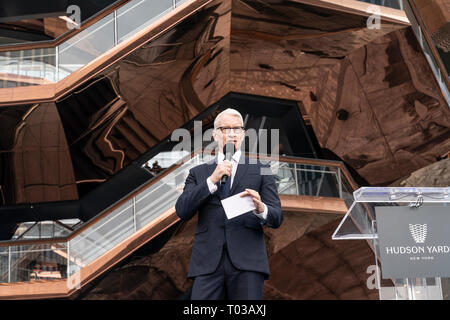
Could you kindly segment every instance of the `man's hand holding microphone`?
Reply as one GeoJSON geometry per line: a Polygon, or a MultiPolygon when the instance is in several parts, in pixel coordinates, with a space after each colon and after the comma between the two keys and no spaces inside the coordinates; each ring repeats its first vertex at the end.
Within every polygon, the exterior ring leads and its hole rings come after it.
{"type": "Polygon", "coordinates": [[[231,159],[235,152],[235,146],[233,142],[227,142],[223,148],[223,152],[225,159],[220,163],[216,166],[216,168],[210,177],[209,177],[212,183],[217,184],[220,180],[221,182],[222,183],[226,183],[227,179],[231,176],[232,170],[232,166],[231,159]]]}
{"type": "Polygon", "coordinates": [[[227,160],[223,161],[217,165],[214,171],[209,178],[213,184],[217,184],[222,178],[224,176],[230,177],[232,172],[232,165],[231,161],[227,160]]]}
{"type": "MultiPolygon", "coordinates": [[[[232,165],[231,161],[232,157],[235,152],[235,147],[232,142],[228,142],[223,148],[223,152],[226,158],[222,162],[217,165],[214,171],[209,178],[213,184],[217,184],[220,180],[224,184],[231,175],[232,171],[232,165]]],[[[250,196],[252,199],[256,208],[256,213],[261,213],[264,211],[265,207],[258,192],[252,189],[247,189],[241,195],[241,197],[250,196]]]]}

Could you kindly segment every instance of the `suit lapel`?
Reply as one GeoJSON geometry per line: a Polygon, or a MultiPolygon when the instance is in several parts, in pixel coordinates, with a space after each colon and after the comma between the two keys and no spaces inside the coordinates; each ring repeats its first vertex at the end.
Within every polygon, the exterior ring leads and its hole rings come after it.
{"type": "MultiPolygon", "coordinates": [[[[243,163],[238,163],[237,169],[235,175],[235,176],[233,179],[233,183],[230,191],[230,195],[233,195],[235,190],[242,180],[245,175],[246,172],[248,167],[248,159],[243,153],[241,157],[244,157],[244,159],[243,163]]],[[[243,161],[238,161],[241,162],[243,161]]]]}

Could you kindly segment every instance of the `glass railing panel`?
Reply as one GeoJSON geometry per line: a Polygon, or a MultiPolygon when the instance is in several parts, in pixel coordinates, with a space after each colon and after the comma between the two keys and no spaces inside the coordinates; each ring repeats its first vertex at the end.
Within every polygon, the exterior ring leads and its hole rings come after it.
{"type": "Polygon", "coordinates": [[[200,163],[199,157],[196,156],[185,163],[175,170],[158,181],[149,188],[136,196],[136,217],[138,229],[146,225],[168,210],[175,205],[176,201],[183,190],[184,183],[190,169],[200,163]]]}
{"type": "Polygon", "coordinates": [[[19,239],[25,240],[34,239],[38,239],[41,237],[40,226],[40,222],[36,223],[33,223],[29,225],[30,227],[22,234],[17,238],[19,239]]]}
{"type": "Polygon", "coordinates": [[[63,279],[67,277],[67,250],[66,243],[55,243],[53,244],[44,244],[18,245],[10,246],[8,252],[3,252],[1,260],[2,279],[8,278],[8,282],[28,281],[36,279],[41,280],[63,279]]]}
{"type": "Polygon", "coordinates": [[[152,186],[151,191],[144,195],[140,196],[136,198],[136,216],[138,229],[139,228],[143,227],[156,218],[161,214],[169,209],[174,205],[177,198],[178,198],[179,194],[174,188],[162,181],[159,181],[152,186]]]}
{"type": "Polygon", "coordinates": [[[359,1],[374,4],[376,5],[388,7],[396,9],[402,9],[402,0],[357,0],[359,1]]]}
{"type": "Polygon", "coordinates": [[[6,246],[4,247],[0,247],[0,283],[5,283],[9,282],[8,276],[9,264],[9,248],[10,247],[6,246]]]}
{"type": "Polygon", "coordinates": [[[53,222],[52,237],[53,238],[61,238],[69,236],[72,232],[71,230],[62,226],[57,224],[58,223],[53,222]]]}
{"type": "Polygon", "coordinates": [[[77,263],[71,263],[70,274],[80,266],[83,266],[93,261],[100,256],[134,233],[133,201],[129,200],[105,217],[86,230],[85,230],[69,241],[69,251],[71,258],[77,261],[77,263]]]}
{"type": "Polygon", "coordinates": [[[114,211],[109,215],[102,219],[86,230],[81,233],[70,241],[69,244],[70,252],[72,257],[80,259],[81,263],[86,264],[92,261],[97,257],[92,255],[100,255],[112,248],[115,244],[133,233],[133,210],[131,201],[127,201],[127,202],[114,211]]]}
{"type": "Polygon", "coordinates": [[[300,164],[296,163],[286,163],[280,162],[280,163],[275,176],[276,185],[280,194],[290,194],[323,197],[339,197],[342,193],[342,176],[340,176],[337,168],[325,166],[300,164]]]}
{"type": "MultiPolygon", "coordinates": [[[[91,26],[56,47],[5,52],[0,53],[0,73],[11,74],[46,80],[52,82],[56,82],[63,79],[73,72],[79,69],[118,44],[136,33],[171,11],[178,5],[186,1],[164,0],[153,1],[149,0],[134,0],[124,5],[91,26]]],[[[0,87],[13,87],[42,84],[38,81],[19,80],[0,80],[0,87]]]]}
{"type": "Polygon", "coordinates": [[[55,76],[56,64],[56,48],[46,48],[14,51],[4,52],[0,52],[0,73],[15,75],[16,81],[0,82],[1,87],[12,87],[20,85],[37,85],[47,82],[53,82],[57,81],[55,76]],[[26,77],[36,78],[36,81],[27,81],[26,77]],[[19,76],[24,76],[22,81],[19,76]],[[41,83],[37,80],[43,80],[41,83]]]}
{"type": "Polygon", "coordinates": [[[26,222],[19,224],[14,235],[13,235],[11,239],[14,240],[24,238],[24,235],[25,237],[26,233],[30,232],[30,231],[36,223],[37,222],[26,222]]]}
{"type": "Polygon", "coordinates": [[[140,193],[134,198],[128,201],[116,209],[110,214],[96,223],[91,227],[75,237],[69,242],[70,264],[70,271],[69,275],[71,275],[96,259],[130,236],[136,231],[148,224],[175,205],[176,200],[181,193],[182,187],[176,184],[183,184],[188,172],[190,168],[198,164],[198,156],[183,164],[178,168],[140,193]]]}
{"type": "Polygon", "coordinates": [[[146,0],[133,0],[117,9],[117,27],[118,43],[121,42],[150,24],[163,15],[164,15],[173,9],[173,0],[160,0],[156,1],[146,0]]]}
{"type": "Polygon", "coordinates": [[[187,157],[190,153],[185,150],[181,151],[167,151],[161,152],[156,155],[147,161],[146,165],[143,166],[154,174],[158,173],[162,171],[162,169],[166,169],[175,164],[181,159],[187,157]],[[161,169],[156,170],[153,169],[155,165],[161,168],[161,169]]]}
{"type": "Polygon", "coordinates": [[[20,224],[11,240],[28,240],[48,238],[62,238],[68,236],[72,231],[68,228],[64,226],[53,221],[43,221],[39,222],[25,222],[20,224]]]}
{"type": "Polygon", "coordinates": [[[89,27],[65,42],[58,47],[58,62],[59,67],[58,74],[59,81],[69,74],[77,70],[96,58],[100,56],[110,49],[114,47],[115,43],[114,34],[115,34],[114,13],[111,13],[100,21],[89,27]]]}

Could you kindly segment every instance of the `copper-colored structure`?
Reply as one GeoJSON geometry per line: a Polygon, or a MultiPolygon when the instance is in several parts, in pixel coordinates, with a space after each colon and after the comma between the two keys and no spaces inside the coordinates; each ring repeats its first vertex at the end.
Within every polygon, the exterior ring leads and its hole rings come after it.
{"type": "MultiPolygon", "coordinates": [[[[126,55],[79,88],[51,103],[34,105],[23,125],[3,129],[6,136],[16,136],[10,131],[29,130],[34,114],[48,110],[43,128],[59,138],[50,146],[36,144],[36,136],[31,136],[34,164],[29,166],[23,156],[30,144],[25,139],[3,148],[3,155],[13,155],[17,162],[3,162],[13,182],[2,181],[2,189],[11,194],[4,196],[8,203],[18,203],[78,199],[75,184],[90,181],[102,181],[145,153],[151,147],[229,92],[239,92],[298,101],[303,114],[310,121],[321,147],[330,150],[352,167],[372,185],[383,185],[396,180],[432,162],[449,149],[449,111],[433,79],[424,56],[417,48],[413,34],[403,22],[383,21],[379,30],[366,28],[366,17],[308,5],[298,2],[260,4],[252,1],[213,1],[185,19],[175,15],[177,25],[126,55]],[[82,174],[73,169],[73,161],[81,156],[101,173],[82,174]],[[58,150],[59,171],[55,171],[56,166],[42,159],[50,147],[58,150]],[[337,115],[344,112],[351,116],[341,121],[337,115]],[[78,118],[87,123],[80,125],[78,118]]],[[[2,107],[2,112],[14,112],[24,107],[2,107]]]]}
{"type": "MultiPolygon", "coordinates": [[[[0,89],[0,199],[4,207],[32,203],[75,202],[81,206],[74,210],[74,217],[86,221],[118,199],[112,199],[101,208],[91,204],[94,192],[108,187],[113,179],[126,171],[139,176],[138,167],[147,160],[149,152],[169,138],[173,131],[201,115],[204,125],[210,125],[219,102],[230,93],[294,101],[304,121],[309,127],[323,152],[343,162],[367,184],[379,186],[388,185],[435,161],[450,150],[450,109],[403,11],[380,7],[381,19],[380,29],[367,28],[368,4],[350,0],[337,4],[330,0],[255,1],[251,0],[201,0],[187,2],[171,13],[60,82],[35,86],[0,89]]],[[[305,203],[297,210],[302,199],[285,197],[284,208],[290,212],[309,212],[305,203]]],[[[317,239],[326,234],[336,219],[326,220],[318,229],[317,239]]],[[[292,246],[273,251],[275,257],[294,250],[292,246]]],[[[370,298],[376,297],[359,288],[355,294],[370,298]]],[[[124,187],[130,191],[151,176],[124,187]]],[[[290,264],[281,258],[272,263],[285,267],[290,264]]],[[[346,211],[341,202],[329,205],[341,208],[333,214],[346,211]]],[[[291,298],[310,298],[315,296],[292,293],[291,298]]],[[[298,247],[306,246],[299,237],[293,240],[298,247]]],[[[334,253],[346,251],[339,247],[334,253]]],[[[259,109],[255,99],[254,110],[259,109]]],[[[360,250],[371,251],[366,246],[360,250]]]]}

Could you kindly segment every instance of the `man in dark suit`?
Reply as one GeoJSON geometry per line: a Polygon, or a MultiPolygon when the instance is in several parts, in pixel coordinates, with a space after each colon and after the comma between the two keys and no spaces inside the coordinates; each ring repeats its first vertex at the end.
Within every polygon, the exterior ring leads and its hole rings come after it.
{"type": "Polygon", "coordinates": [[[263,281],[269,277],[269,267],[262,226],[276,228],[281,225],[283,217],[274,177],[267,172],[270,168],[258,162],[254,164],[249,162],[249,158],[242,154],[240,148],[245,135],[242,118],[239,112],[233,109],[226,109],[217,116],[214,123],[213,137],[218,144],[219,153],[214,160],[191,169],[185,183],[184,189],[176,204],[177,215],[184,221],[190,220],[198,211],[198,219],[188,274],[188,278],[194,278],[191,299],[262,299],[263,281]],[[256,209],[231,219],[227,218],[220,200],[242,192],[242,196],[251,197],[256,209]],[[236,151],[230,161],[224,160],[223,145],[231,142],[235,145],[236,151]],[[219,182],[224,174],[229,177],[225,183],[219,182]]]}

